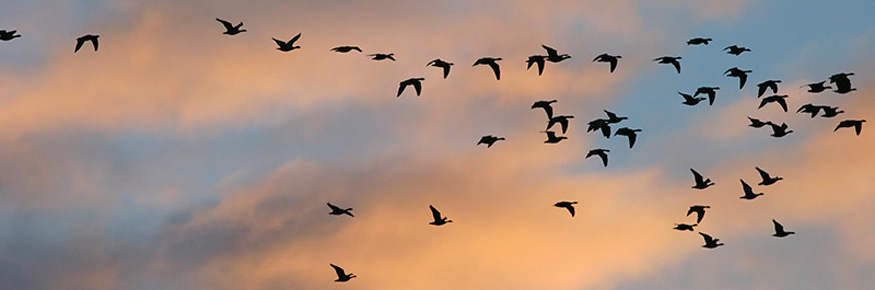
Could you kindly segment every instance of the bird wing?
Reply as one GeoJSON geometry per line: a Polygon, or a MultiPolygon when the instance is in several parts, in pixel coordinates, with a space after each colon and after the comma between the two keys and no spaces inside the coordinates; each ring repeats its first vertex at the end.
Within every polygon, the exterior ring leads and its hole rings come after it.
{"type": "Polygon", "coordinates": [[[287,46],[287,43],[281,40],[275,39],[277,38],[272,38],[279,47],[283,47],[287,46]]]}
{"type": "Polygon", "coordinates": [[[607,166],[608,161],[608,157],[605,151],[600,151],[598,154],[598,155],[602,160],[605,167],[607,166]]]}
{"type": "Polygon", "coordinates": [[[432,213],[433,218],[436,222],[437,221],[441,220],[441,215],[439,211],[434,207],[431,204],[429,207],[432,213]]]}
{"type": "Polygon", "coordinates": [[[571,205],[570,204],[564,207],[570,212],[570,213],[573,218],[575,214],[575,208],[571,205]]]}
{"type": "Polygon", "coordinates": [[[747,184],[747,183],[742,180],[741,181],[743,188],[743,190],[746,196],[751,195],[753,195],[752,187],[747,184]]]}
{"type": "Polygon", "coordinates": [[[545,45],[542,45],[542,46],[547,52],[550,57],[558,57],[558,53],[556,49],[549,47],[545,45]]]}
{"type": "Polygon", "coordinates": [[[229,31],[234,29],[234,27],[231,23],[221,19],[217,18],[216,19],[217,21],[221,22],[225,29],[229,31]]]}
{"type": "Polygon", "coordinates": [[[81,47],[84,43],[85,40],[81,37],[77,39],[77,43],[74,52],[77,52],[81,47]]]}
{"type": "Polygon", "coordinates": [[[549,103],[542,107],[545,111],[547,115],[548,119],[552,119],[553,114],[553,110],[551,105],[549,103]]]}
{"type": "Polygon", "coordinates": [[[567,130],[568,124],[568,119],[566,118],[562,118],[557,121],[560,123],[562,129],[562,133],[565,134],[567,130]]]}
{"type": "Polygon", "coordinates": [[[327,203],[328,207],[334,211],[342,210],[340,208],[336,206],[331,204],[332,203],[327,203]]]}
{"type": "Polygon", "coordinates": [[[420,96],[421,92],[421,81],[416,81],[412,82],[413,87],[414,86],[417,96],[420,96]]]}
{"type": "MultiPolygon", "coordinates": [[[[542,75],[545,64],[545,60],[542,58],[535,61],[537,63],[539,76],[542,75]]],[[[497,73],[497,70],[496,71],[497,73]]]]}
{"type": "Polygon", "coordinates": [[[703,176],[693,169],[691,168],[690,170],[694,176],[695,182],[698,184],[703,182],[703,176]]]}
{"type": "Polygon", "coordinates": [[[713,238],[709,235],[701,232],[698,233],[703,237],[706,244],[711,244],[713,242],[713,238]]]}
{"type": "Polygon", "coordinates": [[[627,134],[627,135],[629,139],[629,148],[632,148],[634,145],[637,138],[637,134],[634,132],[629,133],[631,134],[627,134]]]}
{"type": "Polygon", "coordinates": [[[600,55],[599,55],[593,59],[593,62],[599,61],[603,61],[604,59],[607,55],[608,54],[602,54],[600,55]]]}
{"type": "Polygon", "coordinates": [[[491,68],[493,71],[495,75],[497,80],[500,80],[500,68],[498,64],[495,62],[493,61],[488,64],[491,68]]]}
{"type": "Polygon", "coordinates": [[[399,88],[396,97],[400,97],[400,96],[403,92],[408,83],[407,81],[403,81],[399,84],[399,88]]]}
{"type": "Polygon", "coordinates": [[[709,102],[709,105],[713,105],[714,99],[715,101],[716,93],[716,92],[712,90],[707,93],[709,102]]]}
{"type": "Polygon", "coordinates": [[[443,70],[443,76],[445,79],[447,78],[450,71],[450,66],[449,64],[445,64],[442,66],[443,70]]]}
{"type": "Polygon", "coordinates": [[[765,92],[767,88],[767,87],[766,83],[762,83],[758,84],[758,98],[762,96],[765,92]]]}
{"type": "Polygon", "coordinates": [[[614,58],[612,59],[610,59],[610,72],[613,73],[615,69],[616,68],[618,63],[618,59],[614,58]]]}
{"type": "Polygon", "coordinates": [[[770,175],[766,172],[758,167],[754,168],[756,169],[763,180],[764,181],[771,179],[770,175]]]}
{"type": "Polygon", "coordinates": [[[610,138],[611,135],[610,132],[611,129],[610,128],[607,124],[603,124],[605,125],[600,126],[600,128],[603,134],[606,138],[610,138]]]}
{"type": "Polygon", "coordinates": [[[854,124],[855,132],[857,136],[859,136],[861,132],[862,126],[862,122],[858,122],[854,124]]]}
{"type": "Polygon", "coordinates": [[[739,76],[740,83],[739,88],[741,90],[746,82],[747,76],[747,74],[742,72],[739,76]]]}
{"type": "Polygon", "coordinates": [[[681,72],[681,70],[679,61],[675,60],[672,60],[671,63],[676,69],[679,75],[681,72]]]}
{"type": "Polygon", "coordinates": [[[301,33],[298,33],[297,35],[293,37],[289,42],[288,40],[288,44],[290,45],[297,41],[301,36],[301,33]]]}
{"type": "Polygon", "coordinates": [[[782,225],[775,220],[773,218],[772,222],[773,222],[776,233],[780,233],[784,232],[784,229],[782,225]]]}
{"type": "Polygon", "coordinates": [[[343,269],[340,267],[333,264],[330,264],[331,266],[335,271],[338,277],[338,278],[345,277],[346,275],[344,269],[343,269]]]}
{"type": "Polygon", "coordinates": [[[758,109],[763,107],[770,102],[773,101],[771,96],[769,97],[763,98],[760,103],[758,107],[758,109]]]}
{"type": "Polygon", "coordinates": [[[785,99],[783,98],[778,98],[776,101],[782,108],[784,112],[787,112],[788,110],[787,103],[785,99]]]}

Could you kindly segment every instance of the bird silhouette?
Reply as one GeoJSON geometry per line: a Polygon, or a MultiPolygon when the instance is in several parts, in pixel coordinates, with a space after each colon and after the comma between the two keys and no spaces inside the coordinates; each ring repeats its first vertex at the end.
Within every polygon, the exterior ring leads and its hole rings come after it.
{"type": "Polygon", "coordinates": [[[696,91],[693,96],[697,96],[700,94],[704,94],[708,95],[709,105],[713,105],[714,101],[716,97],[716,90],[720,89],[718,87],[699,87],[696,91]]]}
{"type": "Polygon", "coordinates": [[[92,43],[95,53],[98,49],[98,39],[99,35],[87,34],[78,38],[77,37],[77,42],[75,48],[74,53],[79,51],[79,49],[83,46],[86,41],[90,41],[92,43]]]}
{"type": "Polygon", "coordinates": [[[551,131],[541,131],[541,133],[546,133],[548,139],[543,143],[546,143],[555,144],[560,142],[561,140],[566,139],[568,138],[564,136],[556,136],[555,132],[551,131]]]}
{"type": "Polygon", "coordinates": [[[236,26],[232,25],[230,22],[217,18],[215,19],[220,22],[224,27],[226,30],[223,34],[231,35],[231,36],[247,31],[244,29],[239,29],[243,26],[243,22],[238,23],[236,26]]]}
{"type": "Polygon", "coordinates": [[[785,113],[788,109],[787,107],[786,98],[788,98],[788,95],[771,95],[773,96],[769,96],[762,99],[758,107],[758,109],[763,107],[764,106],[769,103],[773,103],[774,102],[779,104],[785,113]]]}
{"type": "Polygon", "coordinates": [[[602,119],[600,118],[589,122],[588,125],[587,132],[591,132],[596,130],[600,130],[605,137],[606,138],[610,138],[611,134],[611,129],[610,127],[607,119],[602,119]]]}
{"type": "Polygon", "coordinates": [[[709,179],[711,178],[703,178],[703,176],[693,169],[692,168],[690,169],[694,177],[695,185],[692,186],[692,188],[697,189],[704,189],[715,184],[709,179]]]}
{"type": "Polygon", "coordinates": [[[793,133],[793,130],[786,130],[788,129],[788,125],[786,123],[782,123],[780,126],[774,123],[769,122],[768,124],[774,132],[770,135],[777,138],[785,136],[790,133],[793,133]]]}
{"type": "Polygon", "coordinates": [[[487,136],[482,136],[477,145],[484,144],[486,144],[488,149],[489,148],[496,142],[500,140],[507,140],[503,137],[498,137],[490,135],[485,135],[487,136]]]}
{"type": "Polygon", "coordinates": [[[610,73],[614,72],[616,68],[618,63],[618,59],[622,58],[623,57],[619,55],[615,56],[610,55],[606,53],[603,53],[593,59],[593,62],[608,62],[610,65],[610,73]]]}
{"type": "Polygon", "coordinates": [[[791,232],[785,231],[782,225],[774,219],[772,219],[775,231],[775,234],[772,235],[775,237],[781,238],[793,234],[795,234],[795,232],[791,232]]]}
{"type": "Polygon", "coordinates": [[[548,124],[546,130],[549,130],[554,124],[558,123],[561,125],[562,133],[565,134],[567,130],[568,124],[568,119],[574,118],[574,116],[570,115],[558,115],[560,116],[555,116],[549,119],[548,124]]]}
{"type": "Polygon", "coordinates": [[[686,215],[687,216],[688,216],[693,213],[697,213],[697,223],[701,223],[701,221],[703,218],[705,214],[705,209],[710,208],[710,206],[704,205],[692,205],[694,206],[690,206],[686,215]]]}
{"type": "Polygon", "coordinates": [[[448,217],[442,217],[441,213],[434,207],[431,205],[429,205],[433,218],[433,221],[428,224],[439,226],[452,222],[452,220],[448,220],[448,217]]]}
{"type": "Polygon", "coordinates": [[[11,31],[4,30],[0,30],[0,40],[5,41],[9,41],[21,36],[20,34],[16,34],[18,30],[9,30],[11,31]]]}
{"type": "Polygon", "coordinates": [[[604,167],[607,167],[608,162],[608,158],[607,153],[611,151],[607,149],[591,149],[593,150],[589,150],[589,151],[585,157],[585,159],[590,157],[593,156],[599,156],[602,161],[604,165],[604,167]]]}
{"type": "Polygon", "coordinates": [[[352,208],[348,208],[344,209],[336,206],[330,203],[327,203],[328,207],[332,210],[329,214],[334,215],[338,215],[345,214],[354,217],[354,216],[350,211],[354,209],[352,208]]]}
{"type": "Polygon", "coordinates": [[[694,231],[694,227],[698,225],[699,224],[692,224],[676,223],[674,228],[673,229],[681,231],[694,231]]]}
{"type": "Polygon", "coordinates": [[[414,87],[417,96],[420,96],[421,90],[421,81],[425,80],[426,79],[419,77],[421,78],[411,78],[400,82],[398,91],[396,97],[400,97],[404,90],[407,86],[411,85],[414,87]]]}
{"type": "Polygon", "coordinates": [[[841,128],[852,127],[854,127],[857,136],[859,136],[861,132],[862,128],[862,123],[867,121],[862,119],[860,120],[844,120],[840,122],[834,130],[834,132],[841,128]]]}
{"type": "Polygon", "coordinates": [[[736,67],[732,67],[723,73],[729,77],[738,77],[739,79],[739,89],[743,88],[746,82],[747,76],[747,74],[752,72],[752,70],[742,70],[736,67]]]}
{"type": "Polygon", "coordinates": [[[335,52],[342,53],[346,53],[350,52],[354,50],[357,51],[361,53],[362,51],[362,49],[360,47],[356,46],[338,46],[331,49],[330,50],[335,52]]]}
{"type": "Polygon", "coordinates": [[[757,97],[759,98],[760,97],[765,93],[767,89],[771,89],[774,94],[777,94],[778,90],[778,84],[782,81],[778,80],[768,80],[757,84],[758,88],[758,93],[757,97]]]}
{"type": "Polygon", "coordinates": [[[700,102],[707,99],[704,97],[695,97],[691,95],[680,92],[678,92],[684,99],[683,105],[684,104],[690,106],[694,106],[698,104],[700,102]]]}
{"type": "Polygon", "coordinates": [[[713,238],[709,235],[705,233],[699,232],[699,233],[704,239],[705,245],[703,245],[703,247],[711,249],[724,245],[723,243],[718,243],[719,239],[715,239],[713,238]]]}
{"type": "Polygon", "coordinates": [[[443,72],[443,77],[445,80],[450,72],[450,70],[451,66],[455,64],[448,62],[442,60],[438,58],[433,60],[429,62],[426,66],[430,66],[442,68],[443,72]]]}
{"type": "Polygon", "coordinates": [[[830,118],[834,117],[841,113],[845,113],[844,112],[843,110],[837,110],[840,108],[838,107],[825,106],[827,105],[819,107],[825,112],[821,116],[821,117],[830,118]]]}
{"type": "Polygon", "coordinates": [[[827,86],[825,85],[826,81],[820,81],[822,82],[810,83],[802,87],[808,86],[809,88],[807,92],[815,93],[819,93],[832,88],[831,86],[827,86]]]}
{"type": "Polygon", "coordinates": [[[557,100],[551,100],[549,101],[536,101],[531,107],[531,109],[542,108],[543,108],[547,115],[548,120],[552,119],[553,111],[551,104],[557,102],[557,100]]]}
{"type": "Polygon", "coordinates": [[[546,60],[551,61],[549,62],[557,63],[569,58],[571,58],[571,56],[567,54],[558,54],[557,50],[548,46],[544,45],[542,45],[542,49],[543,48],[547,51],[548,55],[546,56],[546,60]]]}
{"type": "Polygon", "coordinates": [[[643,131],[640,129],[631,129],[627,127],[623,127],[618,129],[617,130],[614,135],[614,136],[619,135],[623,135],[628,137],[629,143],[629,148],[633,147],[637,138],[637,132],[643,131]]]}
{"type": "Polygon", "coordinates": [[[760,167],[755,167],[762,179],[762,181],[758,185],[766,186],[769,185],[776,183],[778,181],[783,180],[783,178],[778,176],[772,177],[765,171],[759,168],[760,167]]]}
{"type": "Polygon", "coordinates": [[[605,110],[603,110],[606,114],[608,117],[607,123],[612,124],[618,123],[624,120],[628,119],[628,117],[618,117],[615,113],[605,110]]]}
{"type": "Polygon", "coordinates": [[[701,44],[708,45],[711,40],[712,42],[712,38],[707,38],[695,37],[697,38],[693,38],[687,41],[687,45],[699,45],[701,44]]]}
{"type": "Polygon", "coordinates": [[[754,193],[751,186],[748,185],[744,180],[740,180],[743,188],[744,194],[745,195],[739,198],[744,199],[750,200],[754,199],[758,196],[763,195],[763,193],[754,193]]]}
{"type": "Polygon", "coordinates": [[[814,105],[810,103],[802,105],[799,109],[797,109],[796,113],[809,113],[812,119],[813,118],[817,116],[817,115],[823,107],[821,106],[814,105]]]}
{"type": "Polygon", "coordinates": [[[681,70],[680,64],[678,60],[682,58],[683,57],[676,57],[664,56],[657,58],[653,59],[653,61],[658,61],[659,64],[672,64],[676,69],[678,74],[680,74],[681,70]]]}
{"type": "Polygon", "coordinates": [[[533,64],[537,64],[537,67],[539,76],[542,75],[545,64],[545,60],[546,56],[540,55],[531,55],[533,56],[529,56],[526,62],[527,64],[527,71],[531,68],[533,64]]]}
{"type": "Polygon", "coordinates": [[[736,45],[732,45],[725,48],[723,50],[730,54],[736,55],[737,56],[745,52],[749,52],[752,51],[748,48],[744,47],[740,47],[736,45]]]}
{"type": "Polygon", "coordinates": [[[338,278],[334,281],[337,282],[344,282],[348,281],[352,278],[356,278],[356,276],[352,273],[347,274],[342,268],[336,265],[332,264],[330,264],[331,266],[335,271],[338,278]]]}
{"type": "Polygon", "coordinates": [[[575,214],[575,209],[572,205],[579,203],[576,201],[561,201],[554,204],[555,208],[556,207],[566,208],[570,213],[573,218],[575,214]]]}
{"type": "Polygon", "coordinates": [[[287,52],[291,51],[295,49],[299,49],[302,47],[298,46],[295,46],[294,43],[301,37],[301,33],[298,33],[297,35],[292,38],[288,41],[284,41],[274,38],[272,38],[278,46],[277,50],[279,50],[283,52],[287,52]]]}
{"type": "Polygon", "coordinates": [[[856,88],[852,88],[850,80],[848,77],[854,75],[854,73],[838,73],[830,76],[829,80],[831,84],[835,84],[837,88],[833,91],[837,93],[844,94],[856,90],[856,88]]]}
{"type": "Polygon", "coordinates": [[[497,62],[498,61],[502,60],[502,58],[484,57],[479,59],[475,62],[473,66],[482,65],[488,65],[492,70],[497,80],[500,80],[500,68],[497,62]]]}
{"type": "Polygon", "coordinates": [[[763,122],[763,121],[748,116],[749,121],[750,119],[751,124],[748,126],[756,128],[760,128],[764,126],[772,124],[772,122],[768,121],[763,122]]]}
{"type": "Polygon", "coordinates": [[[390,53],[386,54],[382,53],[375,53],[377,54],[372,54],[366,55],[372,57],[372,60],[376,60],[378,61],[388,59],[393,61],[397,61],[396,60],[394,57],[394,53],[390,53]]]}

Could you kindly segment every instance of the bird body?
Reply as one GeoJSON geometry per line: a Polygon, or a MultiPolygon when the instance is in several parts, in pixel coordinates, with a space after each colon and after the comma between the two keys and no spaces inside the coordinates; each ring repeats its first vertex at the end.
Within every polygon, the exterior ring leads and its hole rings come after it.
{"type": "Polygon", "coordinates": [[[11,31],[4,30],[0,30],[0,40],[5,41],[9,41],[21,36],[20,34],[16,34],[18,30],[9,30],[11,31]]]}
{"type": "Polygon", "coordinates": [[[682,58],[683,57],[676,57],[665,56],[653,59],[653,61],[658,61],[659,64],[669,64],[673,65],[676,69],[678,74],[680,74],[681,70],[680,64],[678,60],[682,58]]]}
{"type": "Polygon", "coordinates": [[[609,124],[613,124],[618,123],[624,120],[628,119],[628,117],[617,117],[619,116],[614,113],[606,110],[603,110],[606,114],[608,117],[607,121],[609,124]]]}
{"type": "Polygon", "coordinates": [[[859,136],[861,132],[862,127],[862,123],[867,121],[866,120],[859,120],[844,120],[840,122],[834,130],[834,132],[841,128],[845,128],[854,127],[857,136],[859,136]]]}
{"type": "Polygon", "coordinates": [[[727,51],[727,53],[732,54],[737,56],[745,52],[749,52],[752,51],[748,48],[744,47],[740,47],[736,45],[732,45],[725,48],[724,47],[724,51],[727,51]]]}
{"type": "Polygon", "coordinates": [[[439,211],[434,207],[431,205],[429,205],[433,218],[433,221],[428,224],[439,226],[452,222],[452,220],[449,220],[448,217],[443,217],[439,211]]]}
{"type": "Polygon", "coordinates": [[[576,201],[561,201],[554,204],[555,208],[556,207],[566,208],[570,213],[573,218],[575,214],[575,209],[573,205],[579,203],[576,201]]]}
{"type": "Polygon", "coordinates": [[[362,51],[360,47],[356,46],[338,46],[333,48],[330,50],[335,52],[342,53],[346,53],[350,52],[354,50],[359,52],[361,53],[362,51]]]}
{"type": "Polygon", "coordinates": [[[496,142],[500,140],[507,140],[503,137],[498,137],[490,135],[485,135],[487,136],[482,136],[477,145],[484,144],[486,144],[488,149],[489,148],[496,142]]]}
{"type": "Polygon", "coordinates": [[[455,64],[441,60],[440,58],[432,60],[425,66],[430,66],[442,68],[443,72],[443,78],[445,79],[447,78],[450,71],[450,67],[455,64]]]}
{"type": "Polygon", "coordinates": [[[611,151],[607,149],[593,149],[589,151],[585,157],[585,159],[590,157],[593,156],[599,156],[602,161],[605,167],[607,167],[608,162],[608,158],[607,153],[611,151]]]}
{"type": "Polygon", "coordinates": [[[236,26],[231,24],[230,22],[217,18],[215,19],[220,22],[224,27],[227,30],[222,34],[226,34],[231,36],[247,31],[244,29],[239,29],[243,26],[243,22],[239,22],[236,26]]]}
{"type": "Polygon", "coordinates": [[[857,90],[852,87],[850,80],[848,77],[854,75],[854,73],[838,73],[830,76],[829,80],[831,84],[835,84],[837,88],[833,91],[837,93],[843,94],[857,90]]]}
{"type": "Polygon", "coordinates": [[[711,178],[705,178],[700,174],[698,172],[691,168],[690,170],[694,176],[695,185],[692,186],[692,188],[697,189],[704,189],[715,184],[709,179],[711,178]]]}
{"type": "Polygon", "coordinates": [[[754,199],[758,196],[763,195],[763,193],[754,193],[751,186],[750,186],[745,182],[742,180],[740,180],[742,184],[743,190],[745,195],[739,198],[750,200],[754,199]]]}
{"type": "Polygon", "coordinates": [[[410,78],[399,83],[399,88],[396,97],[400,97],[404,90],[407,86],[411,85],[414,87],[417,96],[420,96],[421,90],[421,81],[425,80],[423,78],[410,78]]]}
{"type": "Polygon", "coordinates": [[[299,49],[302,47],[298,46],[295,46],[294,43],[301,37],[301,33],[298,33],[297,35],[292,38],[288,41],[284,41],[274,38],[272,38],[278,46],[277,50],[279,50],[283,52],[287,52],[291,51],[295,49],[299,49]]]}
{"type": "Polygon", "coordinates": [[[350,211],[354,209],[352,208],[348,208],[344,209],[336,206],[330,203],[327,203],[328,207],[333,211],[328,214],[334,215],[338,215],[345,214],[354,217],[354,216],[350,211]]]}
{"type": "Polygon", "coordinates": [[[372,57],[373,60],[378,60],[376,61],[388,59],[393,61],[397,61],[396,60],[394,57],[394,53],[390,53],[386,54],[382,53],[378,53],[374,54],[369,54],[368,56],[372,57]]]}
{"type": "Polygon", "coordinates": [[[810,113],[811,117],[812,118],[816,117],[822,108],[821,106],[817,106],[810,103],[802,105],[799,109],[797,109],[796,113],[810,113]]]}
{"type": "Polygon", "coordinates": [[[708,43],[714,39],[710,38],[707,38],[695,37],[697,38],[693,38],[687,41],[687,45],[698,45],[702,44],[706,45],[710,44],[708,43]]]}
{"type": "Polygon", "coordinates": [[[546,133],[546,134],[548,138],[544,143],[554,144],[558,143],[562,140],[568,138],[564,136],[556,136],[555,132],[553,131],[541,131],[542,133],[546,133]]]}
{"type": "Polygon", "coordinates": [[[483,65],[488,65],[492,70],[496,78],[496,80],[500,80],[500,67],[497,62],[498,61],[502,60],[502,58],[487,57],[483,57],[475,61],[474,65],[472,66],[483,65]]]}
{"type": "Polygon", "coordinates": [[[681,223],[680,224],[676,223],[674,228],[673,229],[681,231],[694,231],[694,227],[698,225],[699,224],[691,224],[693,225],[681,223]]]}
{"type": "Polygon", "coordinates": [[[587,132],[591,132],[596,130],[600,130],[605,137],[606,138],[610,138],[611,134],[610,135],[611,129],[609,125],[608,120],[599,118],[599,119],[594,120],[589,122],[588,125],[587,132]]]}
{"type": "Polygon", "coordinates": [[[613,56],[606,53],[605,53],[598,56],[593,59],[593,62],[608,62],[610,65],[610,73],[613,73],[616,68],[618,63],[618,59],[623,57],[616,55],[618,56],[613,56]]]}
{"type": "Polygon", "coordinates": [[[77,37],[77,42],[74,51],[74,53],[79,51],[79,49],[83,46],[85,42],[89,41],[92,43],[95,53],[98,49],[98,39],[99,35],[87,34],[78,38],[77,37]]]}

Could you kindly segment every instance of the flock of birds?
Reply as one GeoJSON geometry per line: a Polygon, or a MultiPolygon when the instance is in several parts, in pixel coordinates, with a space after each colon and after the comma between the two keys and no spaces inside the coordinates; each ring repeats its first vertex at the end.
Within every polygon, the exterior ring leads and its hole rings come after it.
{"type": "MultiPolygon", "coordinates": [[[[562,135],[567,132],[572,115],[554,115],[552,105],[558,100],[543,100],[534,103],[530,109],[541,109],[546,113],[547,121],[546,129],[540,132],[546,134],[547,139],[543,143],[556,144],[567,138],[549,130],[558,123],[562,135]]],[[[837,73],[827,79],[833,87],[826,84],[827,80],[808,84],[808,93],[820,93],[833,88],[835,93],[844,94],[855,91],[849,78],[854,73],[837,73]]],[[[557,50],[546,45],[541,46],[547,53],[529,56],[526,61],[527,70],[536,65],[540,77],[547,63],[559,63],[572,57],[567,54],[559,54],[557,50]]],[[[787,95],[777,95],[779,80],[767,80],[758,84],[757,98],[761,98],[768,90],[772,91],[773,95],[762,98],[759,108],[775,102],[787,113],[787,95]]],[[[617,124],[630,118],[605,110],[606,118],[598,118],[588,122],[587,132],[600,131],[605,138],[611,138],[612,124],[617,124]]],[[[713,106],[719,87],[703,87],[697,89],[693,95],[680,92],[684,105],[693,106],[707,99],[709,104],[713,106]]],[[[795,113],[808,113],[812,117],[832,118],[844,112],[837,107],[809,104],[801,106],[795,113]]],[[[696,214],[696,223],[676,223],[674,229],[680,231],[693,231],[701,223],[709,205],[694,205],[689,207],[686,215],[696,214]]],[[[793,132],[785,122],[779,125],[771,121],[764,121],[748,116],[752,128],[770,126],[773,132],[771,136],[782,137],[793,132]]],[[[476,60],[472,66],[484,65],[489,66],[496,79],[500,80],[500,57],[484,57],[476,60]]],[[[400,82],[396,97],[400,97],[408,86],[412,86],[417,96],[421,95],[423,78],[415,77],[400,82]]],[[[280,52],[289,52],[302,48],[295,44],[301,37],[299,33],[287,41],[272,38],[280,52]]],[[[622,127],[615,130],[613,136],[621,135],[627,137],[630,150],[634,145],[641,129],[622,127]]],[[[74,52],[78,52],[89,41],[96,53],[98,49],[98,35],[86,34],[76,39],[74,52]]],[[[743,89],[751,71],[733,67],[724,72],[725,76],[739,78],[739,89],[743,89]]],[[[693,189],[704,190],[716,184],[691,167],[694,182],[693,189]]],[[[608,63],[610,74],[616,70],[621,56],[604,53],[595,57],[592,61],[608,63]]],[[[857,136],[861,133],[864,119],[848,119],[839,122],[833,131],[853,127],[857,136]]],[[[231,36],[246,32],[241,21],[235,25],[230,22],[216,18],[225,28],[224,34],[231,36]]],[[[660,64],[670,64],[681,74],[681,56],[662,56],[652,60],[660,64]]],[[[429,225],[440,226],[453,222],[433,206],[429,205],[433,219],[429,225]]],[[[451,68],[454,64],[437,58],[425,65],[441,68],[444,80],[449,76],[451,68]]],[[[762,180],[757,186],[769,186],[783,179],[756,167],[762,180]]],[[[749,184],[740,178],[743,194],[740,199],[752,200],[764,194],[755,192],[749,184]]],[[[600,158],[604,166],[607,167],[609,149],[597,148],[589,151],[584,158],[595,156],[600,158]]],[[[345,282],[357,276],[336,265],[330,264],[337,274],[336,282],[345,282]]],[[[724,245],[707,233],[698,232],[704,240],[703,247],[711,249],[724,245]]],[[[352,208],[343,208],[327,202],[331,215],[346,215],[353,217],[352,208]]],[[[477,145],[484,144],[489,148],[499,141],[505,141],[504,137],[487,135],[481,137],[477,145]]],[[[773,219],[774,237],[782,238],[795,233],[785,230],[779,222],[773,219]]],[[[16,30],[0,30],[0,41],[10,41],[21,36],[16,30]]],[[[559,201],[553,206],[566,209],[574,218],[576,201],[559,201]]],[[[748,48],[732,45],[722,49],[729,54],[737,56],[752,50],[748,48]]],[[[359,46],[337,46],[329,50],[339,53],[363,52],[359,46]]],[[[394,53],[375,53],[366,55],[377,61],[387,60],[395,61],[394,53]]],[[[713,39],[697,37],[689,40],[687,45],[708,45],[713,39]]]]}

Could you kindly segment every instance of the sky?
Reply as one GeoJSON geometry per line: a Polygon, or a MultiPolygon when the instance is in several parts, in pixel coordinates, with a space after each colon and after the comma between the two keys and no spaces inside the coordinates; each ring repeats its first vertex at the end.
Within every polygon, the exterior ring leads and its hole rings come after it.
{"type": "Polygon", "coordinates": [[[668,289],[869,289],[875,270],[875,136],[866,122],[859,137],[850,129],[834,129],[841,120],[875,119],[875,21],[875,2],[864,0],[812,1],[701,0],[403,1],[159,1],[41,1],[5,0],[0,11],[0,29],[18,31],[22,36],[0,45],[0,289],[218,289],[492,289],[615,290],[668,289]],[[586,122],[605,117],[604,109],[629,118],[612,126],[642,129],[633,149],[621,135],[608,138],[586,131],[586,122]],[[552,100],[555,115],[572,115],[566,141],[545,145],[545,114],[530,106],[538,100],[552,100]],[[853,93],[810,93],[800,86],[850,71],[853,93]],[[756,84],[769,79],[781,80],[778,94],[788,95],[789,113],[772,103],[759,109],[756,84]],[[544,44],[572,57],[546,66],[542,76],[524,66],[528,55],[544,54],[544,44]],[[678,92],[691,93],[701,86],[720,86],[714,105],[684,106],[678,92]],[[805,103],[836,106],[845,111],[832,119],[794,113],[805,103]],[[775,139],[768,128],[749,128],[747,116],[787,124],[794,133],[775,139]],[[711,206],[693,232],[672,230],[676,223],[696,223],[686,212],[690,205],[711,206]],[[409,89],[396,98],[399,82],[414,77],[425,78],[419,98],[409,89]],[[300,32],[299,50],[280,52],[270,38],[289,39],[300,32]],[[501,56],[501,81],[474,60],[501,56]],[[88,46],[74,54],[77,36],[100,34],[97,53],[88,46]],[[743,89],[723,72],[732,67],[752,70],[743,89]],[[616,71],[591,60],[602,52],[622,56],[616,71]],[[691,167],[716,183],[705,190],[694,190],[691,167]],[[239,23],[248,31],[229,37],[215,17],[239,23]],[[682,73],[651,60],[663,56],[681,56],[682,73]],[[772,185],[760,187],[756,166],[784,179],[772,185]],[[438,227],[430,225],[432,204],[454,222],[438,227]],[[436,57],[454,63],[448,78],[427,63],[436,57]],[[595,148],[610,149],[608,167],[585,154],[595,148]],[[329,264],[337,264],[358,277],[341,284],[329,264]],[[353,209],[354,217],[329,215],[328,202],[353,209]],[[726,245],[709,250],[696,232],[709,233],[726,245]],[[744,201],[740,179],[765,195],[744,201]],[[484,134],[506,137],[490,148],[475,145],[484,134]],[[772,218],[796,235],[773,238],[772,218]],[[553,203],[578,200],[574,218],[553,203]],[[753,50],[736,57],[722,50],[733,43],[753,50]],[[396,62],[370,60],[368,54],[394,52],[396,62]],[[357,44],[364,52],[334,53],[329,48],[357,44]],[[713,38],[709,45],[686,45],[694,36],[713,38]]]}

